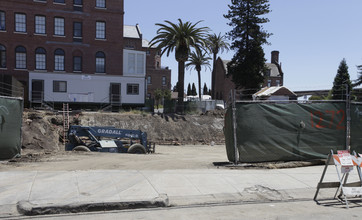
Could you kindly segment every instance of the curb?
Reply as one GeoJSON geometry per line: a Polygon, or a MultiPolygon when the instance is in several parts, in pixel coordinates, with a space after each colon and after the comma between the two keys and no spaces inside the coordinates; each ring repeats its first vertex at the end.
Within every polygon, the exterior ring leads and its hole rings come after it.
{"type": "Polygon", "coordinates": [[[150,208],[167,207],[169,206],[169,200],[167,195],[161,195],[154,199],[146,201],[136,201],[114,202],[90,203],[85,203],[59,204],[44,204],[40,205],[38,204],[34,204],[28,201],[21,201],[17,203],[17,209],[19,213],[24,215],[31,216],[39,215],[60,214],[73,213],[84,212],[107,211],[117,210],[132,209],[150,208]]]}

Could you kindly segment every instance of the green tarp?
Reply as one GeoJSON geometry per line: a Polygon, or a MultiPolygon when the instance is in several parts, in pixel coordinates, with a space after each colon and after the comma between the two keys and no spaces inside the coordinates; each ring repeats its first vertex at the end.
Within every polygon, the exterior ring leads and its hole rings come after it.
{"type": "MultiPolygon", "coordinates": [[[[236,103],[237,145],[239,156],[239,162],[289,161],[294,160],[305,160],[321,158],[325,158],[332,148],[332,150],[346,149],[346,120],[347,116],[345,103],[341,102],[329,103],[314,103],[308,104],[294,103],[282,104],[260,103],[236,103]]],[[[351,150],[362,152],[362,115],[362,105],[351,104],[351,150]]],[[[235,161],[235,157],[232,114],[232,108],[229,106],[225,118],[225,127],[224,129],[227,154],[229,161],[235,161]]]]}
{"type": "Polygon", "coordinates": [[[9,159],[20,153],[21,149],[21,130],[22,122],[23,104],[23,100],[21,99],[4,97],[0,97],[0,159],[9,159]]]}

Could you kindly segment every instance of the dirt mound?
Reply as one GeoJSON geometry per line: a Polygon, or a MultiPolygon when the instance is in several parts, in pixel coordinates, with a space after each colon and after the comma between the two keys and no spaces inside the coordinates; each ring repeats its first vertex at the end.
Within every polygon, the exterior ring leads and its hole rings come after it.
{"type": "MultiPolygon", "coordinates": [[[[97,126],[112,126],[123,129],[137,129],[147,132],[149,141],[155,142],[157,144],[173,144],[177,145],[184,144],[212,144],[210,143],[220,144],[224,144],[223,126],[224,122],[222,113],[209,113],[201,115],[187,115],[165,114],[143,114],[121,113],[80,112],[73,112],[70,116],[70,125],[97,126]]],[[[29,152],[46,152],[63,151],[64,147],[63,141],[63,118],[61,114],[43,111],[25,110],[23,116],[23,125],[22,129],[23,135],[23,149],[29,152]]]]}

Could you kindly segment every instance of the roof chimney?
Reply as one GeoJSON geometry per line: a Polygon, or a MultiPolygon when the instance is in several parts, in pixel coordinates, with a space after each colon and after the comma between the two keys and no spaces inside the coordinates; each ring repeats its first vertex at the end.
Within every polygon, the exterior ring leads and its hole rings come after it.
{"type": "Polygon", "coordinates": [[[278,64],[279,64],[279,51],[272,51],[271,54],[271,63],[278,64]]]}

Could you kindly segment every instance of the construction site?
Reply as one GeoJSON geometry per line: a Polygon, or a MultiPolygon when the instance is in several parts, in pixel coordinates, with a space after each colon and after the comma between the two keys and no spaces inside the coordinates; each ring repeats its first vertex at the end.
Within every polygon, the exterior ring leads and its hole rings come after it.
{"type": "MultiPolygon", "coordinates": [[[[193,206],[202,209],[235,206],[233,213],[253,215],[244,209],[248,207],[264,207],[253,217],[274,216],[289,218],[308,209],[313,216],[322,216],[344,215],[343,209],[359,208],[361,189],[361,161],[357,155],[351,157],[350,152],[359,152],[360,147],[360,115],[358,103],[338,102],[289,103],[261,102],[234,102],[225,110],[217,110],[188,114],[169,114],[135,111],[110,112],[73,110],[66,104],[58,111],[23,109],[21,99],[1,97],[0,104],[2,157],[6,157],[0,163],[0,185],[6,188],[0,192],[0,217],[6,219],[36,217],[40,215],[50,218],[59,217],[65,219],[84,218],[90,215],[122,216],[126,218],[157,219],[161,213],[165,218],[171,217],[166,213],[181,212],[183,216],[193,212],[193,206]],[[271,213],[264,204],[277,207],[271,213]],[[287,207],[294,212],[276,212],[287,207]],[[329,164],[334,164],[338,170],[327,169],[329,164]],[[145,211],[150,213],[143,217],[145,211]]],[[[219,219],[228,215],[224,210],[215,215],[205,211],[199,214],[200,218],[219,219]]],[[[355,217],[362,214],[356,211],[355,217]]]]}

